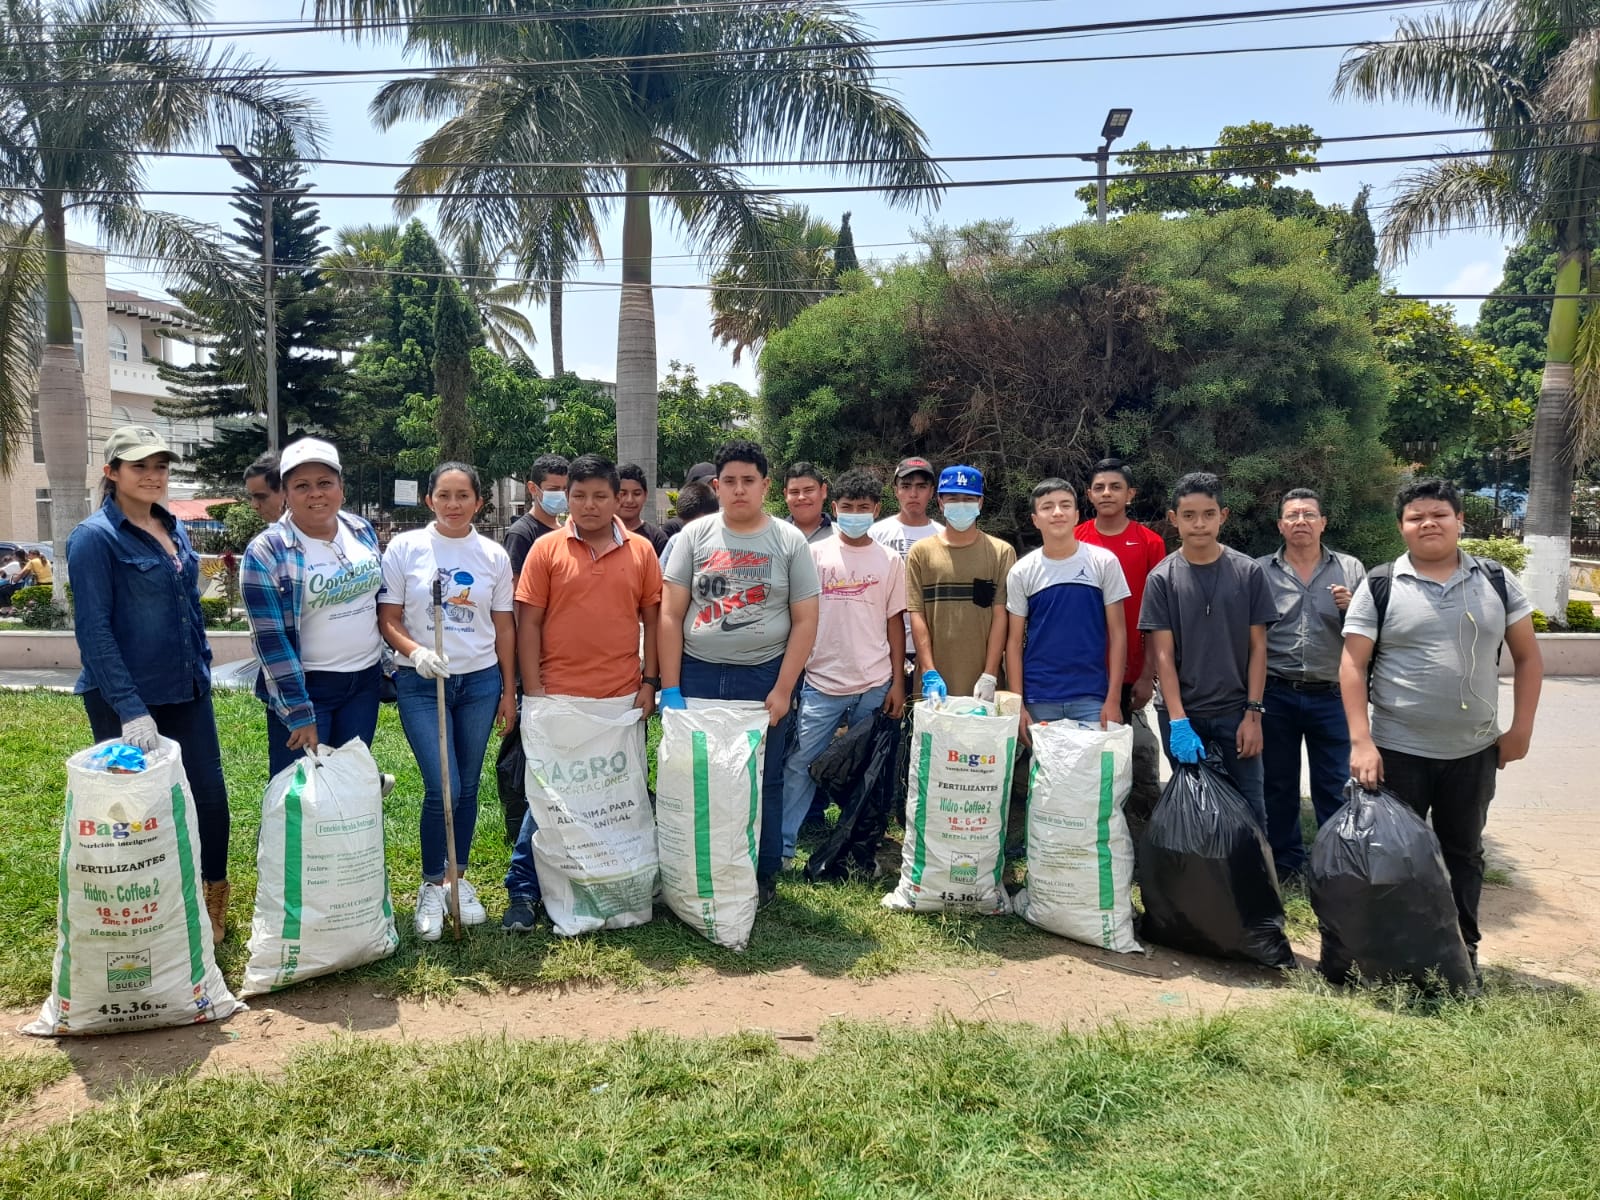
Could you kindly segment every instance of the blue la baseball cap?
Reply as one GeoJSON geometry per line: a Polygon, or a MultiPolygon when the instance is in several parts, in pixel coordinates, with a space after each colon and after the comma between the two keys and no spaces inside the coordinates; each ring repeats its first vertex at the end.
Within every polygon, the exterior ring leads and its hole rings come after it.
{"type": "Polygon", "coordinates": [[[955,465],[945,468],[940,474],[937,487],[938,494],[955,494],[982,497],[984,493],[984,482],[982,473],[973,467],[964,465],[955,465]]]}

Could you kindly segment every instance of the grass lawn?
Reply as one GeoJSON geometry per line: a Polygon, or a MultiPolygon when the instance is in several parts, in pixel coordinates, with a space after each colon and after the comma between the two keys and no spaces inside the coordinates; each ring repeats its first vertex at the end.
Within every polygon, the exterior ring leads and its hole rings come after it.
{"type": "Polygon", "coordinates": [[[271,1196],[304,1199],[409,1196],[614,1198],[960,1197],[1370,1200],[1431,1197],[1568,1199],[1593,1195],[1600,1172],[1600,1003],[1580,992],[1494,991],[1488,998],[1418,1013],[1382,1009],[1367,999],[1292,994],[1269,1008],[1138,1029],[1116,1028],[1085,1036],[952,1022],[916,1033],[863,1024],[830,1026],[812,1059],[792,1058],[764,1035],[693,1041],[644,1034],[614,1042],[473,1040],[447,1044],[382,1044],[350,1038],[302,1052],[281,1076],[184,1077],[134,1086],[95,1110],[11,1144],[0,1158],[0,1195],[30,1198],[271,1196]]]}
{"type": "MultiPolygon", "coordinates": [[[[378,763],[399,778],[386,810],[388,858],[401,946],[394,956],[358,972],[397,996],[443,996],[465,986],[490,991],[509,984],[609,981],[628,984],[667,979],[697,966],[753,973],[800,964],[820,974],[874,977],[913,967],[993,964],[999,957],[1047,954],[1061,941],[1015,918],[913,916],[883,910],[877,902],[894,880],[814,887],[798,876],[781,879],[778,902],[761,914],[749,951],[740,955],[713,945],[658,906],[656,919],[644,928],[560,940],[543,929],[527,936],[503,936],[496,926],[506,903],[502,883],[509,857],[491,764],[486,769],[471,874],[490,913],[490,924],[471,931],[459,946],[447,939],[430,945],[415,938],[411,917],[420,876],[418,822],[423,787],[393,706],[384,705],[374,750],[378,763]]],[[[0,779],[0,894],[7,898],[7,919],[0,927],[0,1005],[37,1003],[48,992],[56,926],[56,871],[67,757],[91,742],[87,721],[76,697],[34,692],[0,694],[0,753],[10,767],[0,779]]],[[[255,848],[262,794],[268,780],[262,705],[248,694],[218,693],[218,720],[233,819],[229,874],[234,886],[230,937],[219,950],[218,962],[231,982],[241,976],[255,892],[255,848]]]]}

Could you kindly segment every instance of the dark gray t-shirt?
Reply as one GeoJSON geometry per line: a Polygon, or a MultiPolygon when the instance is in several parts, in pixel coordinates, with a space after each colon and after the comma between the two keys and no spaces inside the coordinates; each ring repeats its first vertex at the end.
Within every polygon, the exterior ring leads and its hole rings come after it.
{"type": "MultiPolygon", "coordinates": [[[[1186,714],[1200,717],[1237,716],[1247,699],[1247,674],[1251,625],[1272,625],[1279,615],[1261,565],[1245,555],[1227,547],[1219,560],[1199,567],[1190,563],[1178,551],[1168,555],[1148,576],[1138,625],[1141,630],[1173,632],[1182,706],[1186,714]]],[[[1166,707],[1157,685],[1157,707],[1166,707]]]]}

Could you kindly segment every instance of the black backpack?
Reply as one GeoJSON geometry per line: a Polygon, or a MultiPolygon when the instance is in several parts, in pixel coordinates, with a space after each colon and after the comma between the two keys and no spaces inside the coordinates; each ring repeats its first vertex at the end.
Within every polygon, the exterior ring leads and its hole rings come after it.
{"type": "MultiPolygon", "coordinates": [[[[1369,684],[1372,668],[1377,656],[1377,649],[1388,606],[1392,582],[1393,566],[1391,561],[1374,567],[1367,573],[1366,580],[1376,609],[1377,627],[1373,641],[1373,652],[1369,664],[1369,684]]],[[[1476,561],[1493,587],[1502,604],[1504,612],[1509,615],[1510,610],[1509,595],[1504,565],[1495,560],[1480,557],[1476,561]]],[[[1496,661],[1498,665],[1503,647],[1503,637],[1496,651],[1496,661]]]]}

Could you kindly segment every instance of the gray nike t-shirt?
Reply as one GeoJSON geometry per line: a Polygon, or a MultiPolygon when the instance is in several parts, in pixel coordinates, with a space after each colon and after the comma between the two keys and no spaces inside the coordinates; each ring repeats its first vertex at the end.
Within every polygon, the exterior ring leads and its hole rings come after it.
{"type": "Polygon", "coordinates": [[[691,523],[680,532],[664,569],[665,581],[689,589],[690,600],[684,621],[684,652],[702,662],[755,665],[783,655],[790,632],[789,603],[819,596],[819,577],[804,535],[790,523],[769,518],[763,528],[747,535],[729,531],[720,513],[691,523]]]}

